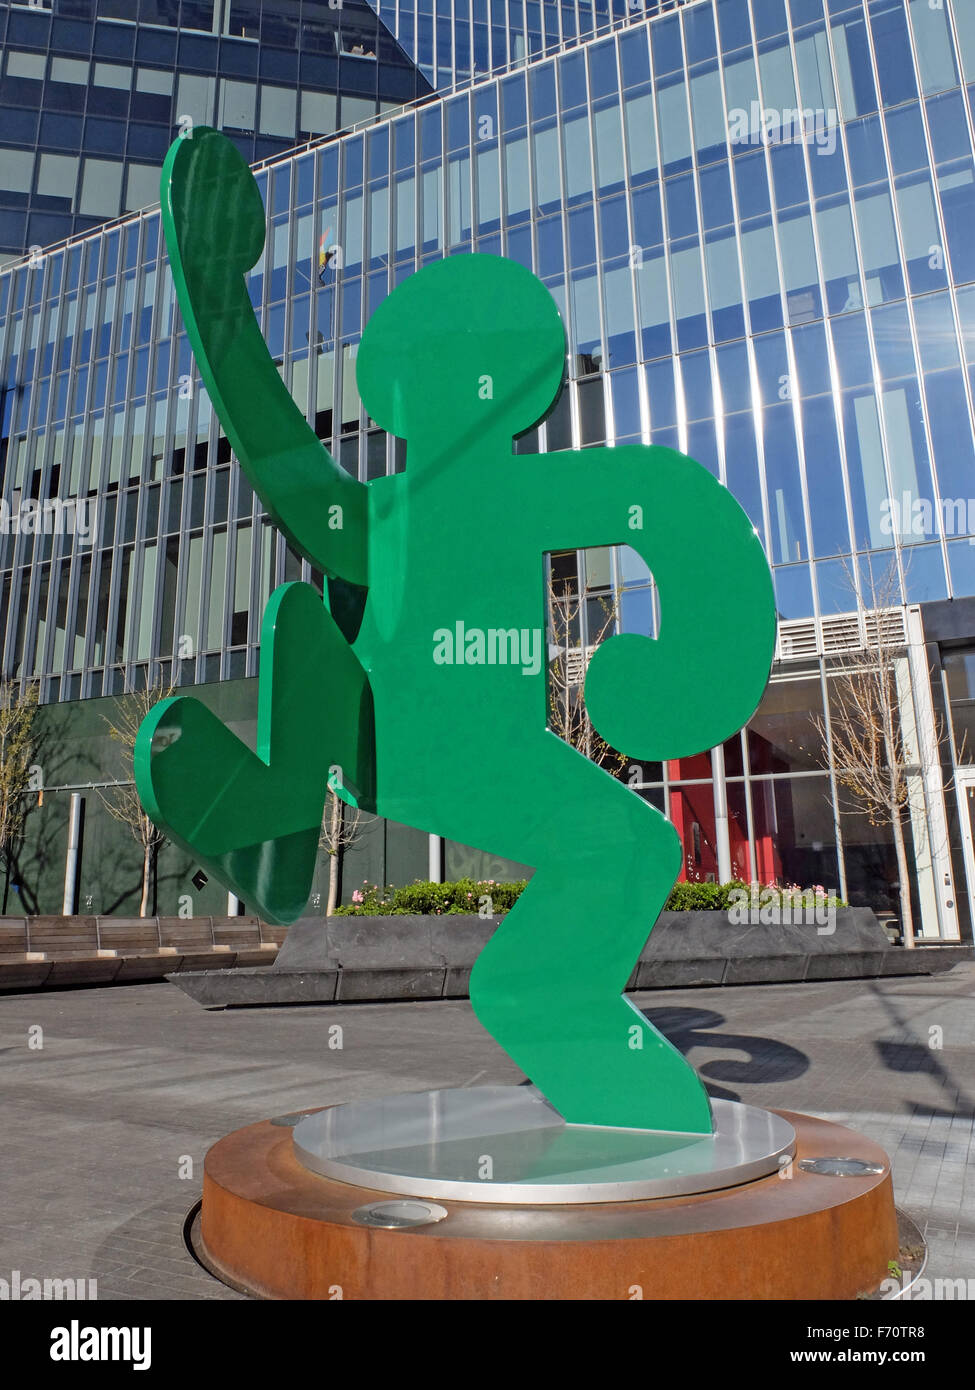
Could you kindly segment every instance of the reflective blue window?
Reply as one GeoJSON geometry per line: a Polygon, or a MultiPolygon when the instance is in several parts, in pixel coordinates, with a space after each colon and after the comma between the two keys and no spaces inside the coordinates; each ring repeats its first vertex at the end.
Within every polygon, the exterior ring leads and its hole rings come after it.
{"type": "Polygon", "coordinates": [[[920,107],[915,103],[886,113],[885,121],[891,153],[891,161],[895,174],[907,173],[927,166],[928,158],[920,107]]]}
{"type": "Polygon", "coordinates": [[[832,400],[826,396],[820,396],[803,403],[801,410],[806,472],[814,555],[829,556],[849,552],[850,540],[843,497],[844,493],[835,412],[832,400]]]}
{"type": "Polygon", "coordinates": [[[725,416],[724,422],[726,477],[728,487],[747,513],[760,537],[765,545],[765,528],[763,514],[754,418],[751,411],[725,416]]]}
{"type": "Polygon", "coordinates": [[[828,351],[824,325],[820,323],[812,323],[793,329],[791,336],[798,378],[798,394],[805,398],[829,392],[831,388],[828,351]]]}
{"type": "Polygon", "coordinates": [[[850,166],[854,185],[858,187],[880,181],[887,181],[888,175],[880,121],[878,115],[866,119],[849,123],[845,130],[850,166]]]}
{"type": "Polygon", "coordinates": [[[649,26],[654,70],[658,78],[679,70],[683,65],[683,59],[679,18],[675,15],[649,26]]]}
{"type": "Polygon", "coordinates": [[[737,342],[720,346],[717,351],[717,356],[723,408],[726,413],[750,410],[752,404],[750,372],[747,348],[744,342],[737,342]]]}
{"type": "MultiPolygon", "coordinates": [[[[576,268],[588,266],[595,263],[596,257],[595,231],[593,213],[591,206],[585,206],[573,210],[569,215],[569,241],[571,264],[576,268]]],[[[560,224],[561,218],[548,219],[555,224],[560,224]]]]}
{"type": "Polygon", "coordinates": [[[975,594],[975,548],[966,540],[949,541],[947,548],[951,573],[953,594],[957,597],[975,594]]]}
{"type": "Polygon", "coordinates": [[[958,80],[947,9],[944,5],[932,5],[929,0],[910,0],[909,9],[914,35],[922,88],[925,93],[941,91],[956,84],[958,80]]]}
{"type": "Polygon", "coordinates": [[[913,306],[919,350],[923,369],[927,372],[959,365],[958,345],[953,316],[950,296],[946,293],[924,296],[913,301],[913,306]]]}
{"type": "Polygon", "coordinates": [[[960,92],[952,92],[926,100],[925,104],[928,118],[935,161],[939,164],[948,160],[971,157],[971,147],[965,113],[965,105],[960,92]]]}
{"type": "Polygon", "coordinates": [[[622,194],[613,198],[600,200],[599,213],[602,254],[604,260],[624,254],[629,254],[631,246],[627,221],[626,200],[622,194]]]}
{"type": "Polygon", "coordinates": [[[658,187],[636,189],[632,196],[634,242],[637,246],[648,249],[663,243],[663,224],[660,195],[658,187]]]}
{"type": "Polygon", "coordinates": [[[674,375],[672,363],[668,361],[649,364],[646,369],[651,428],[655,430],[677,425],[676,397],[674,375]]]}
{"type": "Polygon", "coordinates": [[[687,62],[691,65],[714,58],[717,51],[713,12],[710,6],[703,5],[686,11],[683,17],[684,23],[684,37],[687,62]]]}
{"type": "Polygon", "coordinates": [[[830,325],[840,383],[844,388],[872,381],[873,371],[865,319],[861,312],[834,319],[830,325]]]}
{"type": "MultiPolygon", "coordinates": [[[[840,17],[830,26],[835,59],[841,115],[848,120],[858,115],[874,111],[878,108],[865,21],[862,10],[858,6],[854,13],[840,17]]],[[[831,13],[836,13],[836,6],[830,5],[831,13]]]]}
{"type": "Polygon", "coordinates": [[[911,290],[916,293],[941,287],[947,283],[947,270],[937,212],[930,176],[926,172],[899,177],[896,181],[896,201],[911,290]]]}
{"type": "Polygon", "coordinates": [[[630,88],[648,82],[650,78],[650,71],[647,29],[638,27],[634,32],[623,33],[620,37],[620,47],[621,63],[624,88],[630,88]]]}
{"type": "Polygon", "coordinates": [[[911,328],[906,303],[902,302],[872,311],[871,316],[878,366],[882,378],[891,379],[912,374],[917,370],[911,335],[911,328]]]}
{"type": "Polygon", "coordinates": [[[598,43],[590,49],[590,88],[594,98],[608,95],[619,90],[619,75],[616,69],[616,43],[598,43]]]}
{"type": "MultiPolygon", "coordinates": [[[[813,616],[812,582],[809,565],[802,565],[780,566],[774,569],[773,573],[777,610],[780,617],[786,621],[813,616]]],[[[773,521],[773,535],[775,530],[775,525],[773,521]]]]}
{"type": "Polygon", "coordinates": [[[752,331],[758,333],[780,327],[783,321],[776,248],[771,219],[765,216],[742,224],[741,242],[746,292],[752,331]]]}
{"type": "Polygon", "coordinates": [[[585,103],[587,98],[585,54],[577,51],[560,59],[558,66],[558,79],[563,111],[571,110],[585,103]]]}
{"type": "Polygon", "coordinates": [[[945,223],[946,236],[953,275],[957,284],[975,280],[975,237],[971,234],[975,222],[975,181],[971,161],[964,161],[953,165],[943,166],[938,172],[938,190],[945,223]]]}
{"type": "Polygon", "coordinates": [[[904,579],[907,603],[920,603],[944,599],[947,594],[942,552],[940,545],[927,545],[913,549],[905,565],[904,579]]]}
{"type": "Polygon", "coordinates": [[[757,151],[734,160],[734,168],[740,216],[743,220],[770,211],[769,191],[765,165],[765,157],[763,152],[757,151]]]}
{"type": "Polygon", "coordinates": [[[717,12],[722,51],[726,53],[730,53],[750,43],[751,39],[748,6],[742,4],[740,0],[718,0],[717,12]]]}
{"type": "Polygon", "coordinates": [[[870,19],[876,53],[882,97],[885,104],[894,105],[917,97],[918,91],[912,60],[903,0],[875,0],[870,9],[870,19]]]}
{"type": "Polygon", "coordinates": [[[710,359],[709,353],[705,351],[685,354],[680,359],[680,369],[682,377],[686,417],[689,421],[712,417],[714,413],[710,359]]]}
{"type": "Polygon", "coordinates": [[[784,144],[772,148],[770,156],[776,205],[780,208],[790,207],[808,200],[809,193],[807,183],[802,144],[784,144]]]}
{"type": "Polygon", "coordinates": [[[752,0],[753,16],[756,38],[760,40],[783,33],[787,28],[785,6],[785,0],[752,0]]]}
{"type": "Polygon", "coordinates": [[[700,191],[703,226],[708,230],[732,224],[734,214],[728,164],[714,164],[700,171],[700,191]]]}
{"type": "Polygon", "coordinates": [[[532,70],[530,76],[532,120],[554,115],[556,108],[555,73],[553,64],[547,64],[532,70]]]}
{"type": "Polygon", "coordinates": [[[698,229],[697,213],[693,175],[687,174],[674,178],[667,179],[664,184],[667,212],[667,222],[669,238],[674,239],[697,234],[698,229]]]}
{"type": "Polygon", "coordinates": [[[846,190],[848,185],[841,141],[838,137],[838,133],[834,130],[833,134],[837,137],[834,144],[817,147],[814,158],[810,158],[811,181],[815,196],[820,197],[846,190]]]}
{"type": "Polygon", "coordinates": [[[635,368],[612,373],[611,378],[615,432],[618,442],[626,439],[638,440],[642,429],[638,374],[635,368]]]}
{"type": "Polygon", "coordinates": [[[705,234],[705,259],[713,338],[716,343],[743,336],[745,332],[744,301],[738,258],[738,245],[733,227],[705,234]]]}
{"type": "Polygon", "coordinates": [[[513,131],[525,126],[527,119],[527,110],[524,78],[521,74],[505,79],[501,84],[502,116],[505,131],[513,131]]]}
{"type": "Polygon", "coordinates": [[[927,415],[938,474],[940,495],[947,498],[966,498],[972,495],[972,480],[975,475],[975,453],[971,435],[970,418],[961,369],[927,373],[925,377],[925,392],[927,404],[927,415]]]}
{"type": "Polygon", "coordinates": [[[755,356],[761,397],[767,405],[790,399],[792,395],[791,376],[784,333],[778,332],[757,337],[754,341],[755,356]]]}

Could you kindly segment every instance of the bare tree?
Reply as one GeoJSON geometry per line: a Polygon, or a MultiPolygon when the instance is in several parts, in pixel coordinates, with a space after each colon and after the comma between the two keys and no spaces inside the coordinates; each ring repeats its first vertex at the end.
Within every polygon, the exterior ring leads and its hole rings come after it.
{"type": "Polygon", "coordinates": [[[332,916],[338,904],[339,876],[344,851],[358,841],[363,829],[361,811],[350,806],[339,797],[330,785],[327,792],[318,846],[329,854],[329,880],[326,916],[332,916]]]}
{"type": "Polygon", "coordinates": [[[600,603],[602,609],[597,632],[590,631],[590,644],[583,648],[581,637],[582,596],[568,585],[550,576],[547,589],[547,638],[549,646],[548,689],[548,727],[572,747],[617,776],[627,759],[612,748],[593,727],[583,696],[584,681],[589,658],[599,644],[618,630],[619,606],[617,597],[612,594],[601,596],[600,603]]]}
{"type": "Polygon", "coordinates": [[[24,821],[29,807],[28,796],[31,790],[31,773],[35,743],[33,725],[38,703],[38,691],[36,683],[30,683],[22,690],[16,681],[1,681],[0,686],[0,851],[5,867],[4,912],[13,861],[14,848],[23,833],[24,821]]]}
{"type": "Polygon", "coordinates": [[[911,700],[901,624],[896,618],[903,605],[896,569],[891,562],[879,578],[871,567],[858,589],[851,570],[846,570],[852,601],[857,604],[857,621],[862,624],[862,640],[858,647],[830,657],[827,669],[828,720],[815,713],[811,720],[821,740],[820,764],[828,770],[830,745],[837,783],[849,796],[848,812],[865,815],[871,826],[891,828],[898,874],[897,888],[904,945],[913,949],[915,941],[904,818],[910,811],[919,771],[931,757],[937,760],[944,731],[940,719],[933,730],[922,730],[912,714],[904,721],[905,703],[911,700]]]}
{"type": "Polygon", "coordinates": [[[160,700],[168,698],[174,693],[175,685],[159,680],[138,691],[127,690],[116,706],[114,718],[103,717],[111,739],[121,746],[124,771],[129,775],[129,780],[118,781],[105,792],[98,791],[107,812],[126,829],[142,850],[142,883],[139,916],[147,917],[151,882],[159,850],[165,841],[165,836],[144,811],[134,781],[134,749],[139,728],[150,711],[160,700]]]}

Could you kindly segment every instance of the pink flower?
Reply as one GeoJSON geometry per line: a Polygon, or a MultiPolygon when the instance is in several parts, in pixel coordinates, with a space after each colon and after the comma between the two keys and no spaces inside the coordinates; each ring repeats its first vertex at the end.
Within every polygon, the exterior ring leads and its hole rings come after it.
{"type": "Polygon", "coordinates": [[[352,901],[355,903],[362,903],[364,900],[364,896],[361,890],[356,889],[352,895],[352,901]]]}

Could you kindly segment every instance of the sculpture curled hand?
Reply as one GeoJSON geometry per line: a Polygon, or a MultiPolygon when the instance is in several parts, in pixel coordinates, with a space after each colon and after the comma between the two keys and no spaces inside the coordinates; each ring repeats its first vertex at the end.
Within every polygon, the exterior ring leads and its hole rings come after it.
{"type": "Polygon", "coordinates": [[[357,359],[358,392],[375,423],[407,441],[405,472],[360,485],[336,466],[291,400],[264,345],[242,278],[261,253],[266,216],[252,176],[234,147],[217,132],[200,128],[170,150],[163,176],[163,223],[180,303],[200,370],[240,464],[290,544],[330,577],[326,605],[307,584],[287,584],[273,593],[264,618],[256,755],[192,698],[164,700],[143,724],[136,752],[138,789],[151,816],[248,903],[274,922],[295,920],[309,892],[329,769],[340,765],[344,799],[396,821],[535,867],[533,880],[480,955],[471,978],[471,1001],[480,1020],[570,1123],[710,1132],[710,1102],[692,1067],[621,993],[680,869],[680,845],[675,829],[658,811],[546,728],[545,552],[628,543],[642,555],[658,586],[661,620],[656,639],[622,634],[602,644],[589,665],[584,696],[597,732],[632,757],[656,761],[693,755],[730,737],[754,712],[767,680],[776,630],[770,575],[757,535],[736,500],[705,468],[673,450],[636,446],[536,455],[512,454],[512,438],[542,419],[559,392],[566,351],[561,319],[548,290],[518,263],[467,254],[434,263],[404,281],[366,323],[357,359]]]}

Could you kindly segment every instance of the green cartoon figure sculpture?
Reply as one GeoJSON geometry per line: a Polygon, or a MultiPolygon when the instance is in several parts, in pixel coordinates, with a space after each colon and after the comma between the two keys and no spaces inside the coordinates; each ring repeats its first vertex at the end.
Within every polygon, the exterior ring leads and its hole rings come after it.
{"type": "Polygon", "coordinates": [[[163,173],[163,223],[180,305],[203,380],[242,468],[290,545],[328,575],[326,604],[308,584],[289,583],[273,592],[263,620],[257,751],[253,752],[192,697],[163,700],[142,725],[136,751],[137,786],[148,813],[172,838],[271,922],[291,922],[302,913],[310,890],[328,779],[346,801],[404,824],[534,866],[533,880],[480,955],[471,978],[471,999],[478,1018],[569,1123],[707,1133],[713,1129],[708,1096],[692,1067],[621,993],[680,869],[677,831],[657,810],[547,729],[544,554],[560,550],[629,543],[642,556],[659,587],[659,636],[617,635],[601,645],[588,667],[584,699],[603,739],[633,757],[656,761],[692,755],[730,738],[754,712],[767,680],[776,630],[770,573],[753,526],[733,497],[703,466],[667,448],[635,446],[540,455],[513,454],[512,438],[543,418],[559,392],[567,346],[558,310],[545,287],[519,264],[492,256],[464,255],[435,262],[404,281],[367,322],[357,358],[358,391],[371,418],[407,443],[405,472],[360,484],[336,465],[288,394],[264,343],[244,282],[263,249],[266,218],[257,184],[235,147],[215,130],[199,129],[172,146],[163,173]]]}

